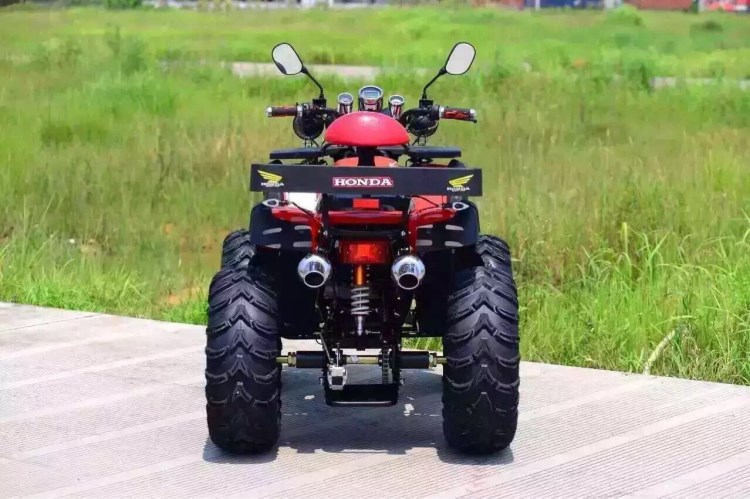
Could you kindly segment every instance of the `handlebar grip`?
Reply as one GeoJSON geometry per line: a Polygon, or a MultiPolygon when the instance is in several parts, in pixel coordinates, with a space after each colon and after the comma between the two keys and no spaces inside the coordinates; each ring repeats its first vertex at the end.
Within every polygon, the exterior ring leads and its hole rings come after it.
{"type": "Polygon", "coordinates": [[[474,109],[466,108],[442,107],[441,106],[439,115],[441,119],[448,119],[468,121],[476,122],[476,112],[474,109]]]}
{"type": "Polygon", "coordinates": [[[267,108],[266,112],[268,117],[295,117],[300,114],[300,110],[299,106],[272,106],[267,108]]]}

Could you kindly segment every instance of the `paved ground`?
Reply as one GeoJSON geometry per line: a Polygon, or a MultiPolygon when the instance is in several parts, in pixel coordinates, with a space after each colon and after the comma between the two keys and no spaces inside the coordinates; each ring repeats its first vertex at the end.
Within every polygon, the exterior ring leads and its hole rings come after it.
{"type": "MultiPolygon", "coordinates": [[[[378,74],[387,69],[375,66],[330,65],[324,64],[316,65],[310,65],[310,70],[313,75],[336,75],[342,78],[359,80],[374,81],[378,74]]],[[[710,78],[679,78],[658,76],[650,79],[650,85],[655,89],[673,88],[680,85],[697,86],[706,86],[723,84],[736,85],[739,90],[750,90],[750,79],[732,80],[733,79],[721,80],[710,78]]],[[[241,77],[276,75],[282,77],[273,63],[243,62],[228,63],[234,75],[241,77]]],[[[430,77],[435,73],[437,69],[413,68],[412,70],[418,74],[430,77]]],[[[472,73],[482,71],[482,66],[478,65],[472,69],[472,73]]],[[[531,71],[530,66],[525,66],[524,70],[531,71]]],[[[391,68],[390,71],[398,71],[398,68],[391,68]]],[[[302,58],[305,52],[300,49],[302,58]]]]}
{"type": "Polygon", "coordinates": [[[306,497],[390,497],[601,496],[750,497],[750,388],[529,363],[523,364],[520,430],[512,450],[492,458],[463,457],[446,450],[441,433],[439,372],[408,372],[400,405],[386,409],[329,408],[323,403],[316,371],[284,371],[283,432],[279,449],[268,455],[246,459],[225,455],[207,440],[203,404],[203,331],[201,327],[91,314],[0,304],[0,497],[33,495],[102,497],[220,495],[306,497]]]}
{"type": "MultiPolygon", "coordinates": [[[[353,79],[374,80],[383,69],[379,67],[367,66],[332,65],[323,64],[321,65],[310,65],[310,72],[314,75],[335,75],[347,79],[353,79]]],[[[269,75],[274,76],[285,77],[278,70],[273,63],[239,62],[228,63],[233,74],[240,77],[265,76],[269,75]]],[[[299,79],[305,76],[298,75],[299,79]]]]}

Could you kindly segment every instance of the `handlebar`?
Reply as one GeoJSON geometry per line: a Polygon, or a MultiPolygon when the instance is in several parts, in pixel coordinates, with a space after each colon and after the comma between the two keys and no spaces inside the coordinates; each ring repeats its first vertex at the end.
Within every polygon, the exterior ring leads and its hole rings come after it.
{"type": "MultiPolygon", "coordinates": [[[[316,137],[322,132],[323,128],[331,125],[341,114],[338,110],[322,107],[314,102],[309,104],[300,104],[293,106],[268,107],[266,111],[268,117],[295,117],[294,128],[297,135],[307,140],[312,136],[316,137]]],[[[436,131],[439,120],[444,119],[477,122],[475,109],[446,107],[435,105],[428,105],[405,111],[397,120],[412,134],[419,137],[428,137],[436,131]]]]}
{"type": "Polygon", "coordinates": [[[291,117],[314,118],[323,118],[332,121],[340,116],[340,114],[337,110],[308,104],[300,104],[302,105],[290,106],[271,106],[266,109],[267,117],[291,117]]]}
{"type": "Polygon", "coordinates": [[[467,108],[439,107],[439,119],[451,119],[456,120],[476,122],[476,111],[473,109],[467,108]]]}
{"type": "MultiPolygon", "coordinates": [[[[402,124],[406,124],[415,117],[426,117],[433,120],[445,119],[476,122],[476,110],[469,108],[463,108],[437,106],[409,109],[402,114],[399,120],[402,124]]],[[[294,106],[271,106],[266,109],[266,113],[268,117],[289,117],[318,116],[327,115],[333,118],[338,118],[340,114],[338,110],[307,105],[296,105],[294,106]]]]}
{"type": "Polygon", "coordinates": [[[470,108],[459,108],[438,106],[434,105],[435,106],[417,108],[411,109],[404,112],[398,120],[405,126],[414,118],[424,117],[436,121],[442,119],[448,119],[466,121],[477,122],[475,110],[470,108]]]}
{"type": "Polygon", "coordinates": [[[271,106],[266,109],[267,117],[294,117],[302,115],[302,107],[297,105],[293,106],[271,106]]]}

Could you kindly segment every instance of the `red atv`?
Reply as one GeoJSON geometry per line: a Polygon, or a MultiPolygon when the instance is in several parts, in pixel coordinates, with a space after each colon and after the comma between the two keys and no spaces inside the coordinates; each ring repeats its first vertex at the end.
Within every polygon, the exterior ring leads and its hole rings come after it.
{"type": "Polygon", "coordinates": [[[482,195],[481,171],[460,163],[461,150],[454,147],[430,147],[425,144],[443,119],[477,122],[475,110],[439,106],[427,98],[426,89],[443,74],[463,75],[473,63],[475,48],[467,43],[456,43],[441,71],[425,86],[417,108],[404,110],[404,97],[393,95],[384,107],[382,89],[371,85],[359,90],[357,111],[353,111],[354,97],[346,92],[338,96],[336,109],[327,107],[323,90],[288,43],[275,46],[271,56],[283,75],[305,74],[320,88],[320,95],[309,103],[267,109],[268,116],[292,116],[294,131],[306,147],[272,151],[269,163],[251,165],[251,190],[264,192],[264,200],[252,209],[249,229],[233,232],[223,241],[222,268],[211,281],[208,307],[206,387],[208,428],[213,443],[232,452],[259,452],[270,449],[280,436],[281,366],[320,369],[326,403],[335,406],[391,406],[397,403],[402,370],[443,367],[443,426],[446,440],[453,448],[474,453],[489,453],[508,447],[516,433],[519,378],[518,304],[508,245],[496,237],[479,234],[479,214],[468,196],[482,195]],[[346,374],[351,364],[370,364],[379,370],[381,383],[353,384],[346,374]],[[402,350],[403,338],[442,337],[443,355],[427,351],[402,350]],[[281,353],[282,339],[318,339],[320,350],[281,353]],[[316,141],[325,132],[323,143],[316,141]]]}

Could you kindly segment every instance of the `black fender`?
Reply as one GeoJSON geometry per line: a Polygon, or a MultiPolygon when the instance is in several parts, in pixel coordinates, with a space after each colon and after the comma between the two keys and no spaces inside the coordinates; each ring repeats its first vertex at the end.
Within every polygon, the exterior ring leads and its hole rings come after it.
{"type": "MultiPolygon", "coordinates": [[[[416,242],[416,251],[420,253],[453,249],[476,244],[480,230],[478,209],[473,202],[466,200],[454,202],[453,206],[458,208],[455,215],[451,220],[417,227],[416,242]]],[[[310,251],[312,244],[311,228],[308,224],[291,222],[279,219],[273,216],[271,207],[261,203],[252,208],[250,220],[250,242],[257,246],[281,250],[305,252],[310,251]]]]}
{"type": "Polygon", "coordinates": [[[457,209],[456,214],[451,220],[417,227],[416,247],[417,253],[424,253],[442,250],[459,248],[476,244],[478,239],[480,230],[478,209],[474,203],[467,200],[453,202],[453,207],[457,209]]]}
{"type": "Polygon", "coordinates": [[[255,245],[274,249],[306,252],[310,251],[312,244],[312,237],[311,228],[308,224],[291,222],[275,218],[272,213],[272,207],[262,203],[252,208],[250,218],[250,242],[255,245]]]}

